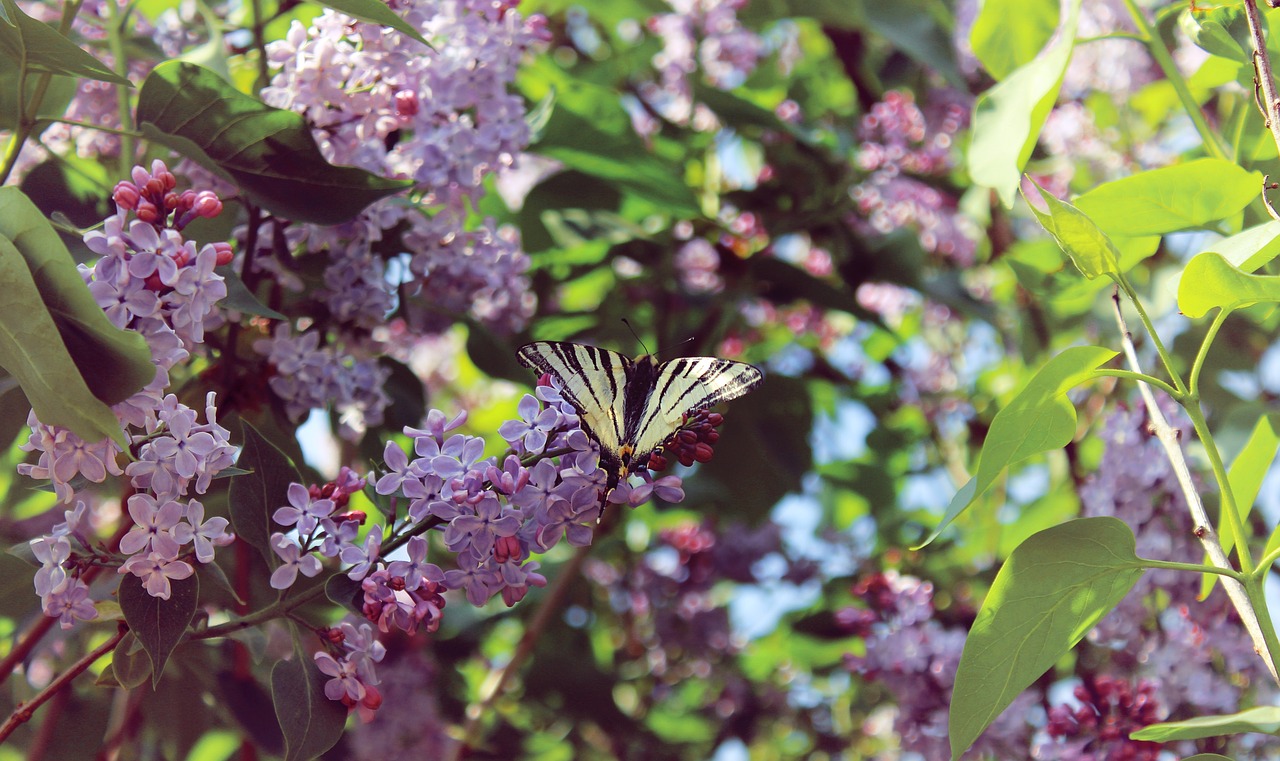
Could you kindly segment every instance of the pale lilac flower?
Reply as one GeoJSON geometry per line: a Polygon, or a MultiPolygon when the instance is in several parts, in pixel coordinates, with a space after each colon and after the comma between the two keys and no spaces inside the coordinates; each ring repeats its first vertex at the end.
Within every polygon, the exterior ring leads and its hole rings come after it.
{"type": "Polygon", "coordinates": [[[186,523],[179,524],[175,533],[180,543],[194,542],[194,547],[197,560],[202,563],[212,562],[214,558],[214,548],[231,544],[235,540],[235,535],[226,531],[230,522],[222,516],[215,516],[206,521],[204,519],[205,508],[201,502],[191,499],[186,510],[186,523]]]}
{"type": "Polygon", "coordinates": [[[68,579],[64,563],[69,559],[71,552],[70,543],[65,536],[47,536],[31,540],[29,545],[35,557],[43,566],[35,573],[34,582],[35,592],[44,599],[54,590],[60,587],[68,579]]]}
{"type": "Polygon", "coordinates": [[[149,594],[158,598],[168,600],[171,595],[170,579],[180,580],[188,578],[195,571],[190,564],[170,558],[153,551],[146,555],[138,554],[128,559],[119,569],[120,573],[131,573],[143,580],[144,586],[149,594]]]}
{"type": "Polygon", "coordinates": [[[46,616],[59,618],[60,629],[71,629],[76,620],[86,621],[95,619],[98,614],[93,601],[89,599],[89,587],[80,579],[71,579],[49,593],[43,604],[43,611],[46,616]]]}
{"type": "Polygon", "coordinates": [[[407,547],[407,551],[410,559],[406,561],[394,561],[388,564],[387,571],[392,577],[400,577],[404,579],[405,590],[411,592],[417,589],[426,581],[442,582],[444,578],[443,571],[433,564],[426,561],[428,542],[421,536],[410,537],[407,547]]]}
{"type": "Polygon", "coordinates": [[[548,438],[548,433],[559,424],[559,415],[556,410],[550,407],[543,409],[536,398],[526,394],[518,403],[517,410],[520,420],[508,420],[499,427],[498,432],[507,441],[513,444],[520,443],[526,454],[540,454],[545,448],[548,438]]]}
{"type": "Polygon", "coordinates": [[[135,494],[128,499],[128,511],[135,524],[121,540],[119,549],[126,554],[133,554],[148,549],[167,559],[176,559],[180,550],[180,544],[173,532],[185,513],[185,509],[179,502],[168,500],[158,505],[156,499],[148,494],[135,494]]]}
{"type": "Polygon", "coordinates": [[[286,491],[290,505],[278,508],[271,518],[278,524],[285,526],[295,525],[299,534],[305,536],[314,531],[320,520],[329,517],[337,507],[331,499],[312,499],[308,489],[301,484],[291,483],[286,491]]]}
{"type": "Polygon", "coordinates": [[[358,677],[356,666],[346,659],[339,661],[329,654],[323,651],[315,653],[314,658],[317,668],[325,675],[331,677],[325,684],[324,688],[325,696],[331,700],[342,700],[344,697],[355,703],[365,696],[365,687],[358,677]]]}
{"type": "Polygon", "coordinates": [[[340,553],[340,557],[343,562],[355,564],[348,571],[348,577],[358,581],[362,579],[372,570],[379,557],[383,535],[381,526],[373,526],[368,533],[363,547],[352,545],[343,548],[340,553]]]}
{"type": "Polygon", "coordinates": [[[284,563],[273,571],[269,583],[271,587],[280,590],[289,589],[295,582],[299,572],[308,577],[314,577],[321,572],[320,560],[310,553],[303,553],[300,547],[283,534],[276,533],[271,536],[272,548],[284,563]]]}

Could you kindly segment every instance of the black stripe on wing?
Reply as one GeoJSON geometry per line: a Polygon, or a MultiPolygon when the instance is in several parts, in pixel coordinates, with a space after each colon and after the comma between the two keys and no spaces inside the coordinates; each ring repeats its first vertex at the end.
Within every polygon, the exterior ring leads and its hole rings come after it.
{"type": "Polygon", "coordinates": [[[631,362],[625,355],[591,346],[566,342],[535,342],[521,346],[516,355],[522,364],[555,375],[562,383],[561,396],[578,411],[582,426],[593,439],[612,454],[618,450],[624,438],[625,388],[631,362]]]}
{"type": "Polygon", "coordinates": [[[645,455],[657,448],[681,425],[684,416],[742,396],[759,385],[764,378],[758,369],[745,363],[706,357],[680,358],[666,363],[659,368],[655,386],[645,405],[638,428],[633,434],[637,456],[645,455]]]}

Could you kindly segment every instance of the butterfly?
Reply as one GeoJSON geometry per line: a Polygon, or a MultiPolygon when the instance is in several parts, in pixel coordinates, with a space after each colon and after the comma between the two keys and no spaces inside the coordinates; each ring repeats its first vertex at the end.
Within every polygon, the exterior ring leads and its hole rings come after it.
{"type": "Polygon", "coordinates": [[[601,466],[607,473],[606,495],[635,468],[643,467],[650,455],[681,427],[684,416],[745,395],[763,382],[762,371],[747,363],[708,357],[677,358],[660,364],[651,354],[633,359],[616,352],[576,343],[543,341],[526,344],[516,351],[522,365],[556,376],[562,382],[561,396],[578,412],[583,429],[599,445],[601,466]]]}

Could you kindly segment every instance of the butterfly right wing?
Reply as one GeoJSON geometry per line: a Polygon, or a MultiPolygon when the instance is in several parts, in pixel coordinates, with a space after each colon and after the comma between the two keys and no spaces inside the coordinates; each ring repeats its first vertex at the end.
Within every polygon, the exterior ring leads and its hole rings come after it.
{"type": "Polygon", "coordinates": [[[576,343],[543,341],[523,345],[516,353],[522,365],[555,375],[563,385],[561,394],[577,411],[584,429],[601,446],[607,461],[616,461],[624,439],[626,386],[631,360],[619,353],[576,343]]]}
{"type": "Polygon", "coordinates": [[[742,396],[756,388],[764,380],[760,370],[746,363],[709,357],[691,357],[676,359],[662,364],[658,369],[653,390],[636,419],[636,425],[631,437],[637,457],[642,457],[655,450],[681,426],[684,416],[742,396]]]}

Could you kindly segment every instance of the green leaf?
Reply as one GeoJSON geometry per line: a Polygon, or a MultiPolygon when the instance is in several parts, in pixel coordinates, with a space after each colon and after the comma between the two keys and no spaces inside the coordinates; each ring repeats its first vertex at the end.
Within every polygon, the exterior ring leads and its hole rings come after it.
{"type": "Polygon", "coordinates": [[[249,290],[233,267],[227,266],[217,268],[216,272],[224,278],[227,291],[227,295],[219,304],[222,308],[237,311],[247,314],[264,317],[276,320],[288,321],[288,317],[266,306],[249,290]]]}
{"type": "Polygon", "coordinates": [[[1220,6],[1207,11],[1184,9],[1178,16],[1178,25],[1192,42],[1210,54],[1245,64],[1250,60],[1247,21],[1238,7],[1220,6]]]}
{"type": "Polygon", "coordinates": [[[1280,221],[1271,220],[1246,229],[1236,234],[1212,244],[1211,249],[1244,272],[1251,273],[1273,260],[1280,252],[1280,221]]]}
{"type": "Polygon", "coordinates": [[[1267,276],[1247,274],[1234,266],[1218,253],[1206,252],[1193,257],[1183,270],[1178,288],[1177,302],[1179,310],[1188,317],[1195,319],[1203,316],[1210,310],[1216,308],[1230,311],[1253,304],[1280,301],[1280,276],[1267,276]]]}
{"type": "Polygon", "coordinates": [[[1160,234],[1201,227],[1239,212],[1260,195],[1262,183],[1261,173],[1247,171],[1234,162],[1213,158],[1204,158],[1180,164],[1142,172],[1100,185],[1075,199],[1075,206],[1111,235],[1134,236],[1160,234]]]}
{"type": "Polygon", "coordinates": [[[108,406],[125,399],[155,377],[145,339],[138,333],[116,329],[94,301],[65,246],[29,199],[17,187],[0,188],[0,282],[6,284],[0,302],[0,364],[16,379],[43,423],[67,427],[86,442],[96,442],[108,436],[124,449],[126,444],[120,424],[108,406]]]}
{"type": "Polygon", "coordinates": [[[412,181],[384,179],[359,168],[332,166],[324,160],[302,115],[271,107],[240,92],[214,73],[190,63],[170,61],[157,66],[143,83],[137,107],[138,123],[144,134],[178,151],[207,169],[238,185],[251,200],[281,217],[319,224],[337,224],[351,219],[372,202],[411,187],[412,181]]]}
{"type": "Polygon", "coordinates": [[[1049,41],[1057,27],[1060,17],[1059,1],[1054,0],[985,0],[971,30],[969,38],[974,54],[995,80],[1002,80],[1015,70],[1032,61],[1036,55],[1049,41]]]}
{"type": "Polygon", "coordinates": [[[150,657],[134,633],[130,630],[121,640],[113,652],[111,670],[118,685],[130,689],[141,686],[152,673],[150,657]]]}
{"type": "Polygon", "coordinates": [[[1043,366],[1021,392],[995,415],[983,445],[975,475],[953,498],[940,524],[919,547],[929,544],[962,512],[988,489],[1005,468],[1034,454],[1063,447],[1072,440],[1076,431],[1076,411],[1066,396],[1067,391],[1093,376],[1097,369],[1118,354],[1114,350],[1093,346],[1079,346],[1066,349],[1043,366]]]}
{"type": "Polygon", "coordinates": [[[928,3],[917,0],[895,0],[889,3],[882,0],[869,0],[860,4],[863,17],[871,31],[891,43],[893,47],[943,76],[954,87],[965,87],[965,80],[956,63],[949,30],[943,28],[929,12],[928,3]]]}
{"type": "Polygon", "coordinates": [[[1035,533],[1014,551],[999,572],[967,638],[958,667],[952,695],[949,726],[952,757],[957,758],[1013,700],[1079,642],[1098,621],[1119,603],[1143,574],[1132,531],[1124,522],[1110,516],[1076,520],[1035,533]]]}
{"type": "Polygon", "coordinates": [[[570,168],[599,179],[660,206],[674,216],[699,219],[703,216],[697,198],[685,182],[682,167],[655,154],[634,131],[617,92],[596,84],[573,78],[548,63],[535,63],[525,68],[520,78],[522,88],[529,99],[538,101],[554,91],[556,98],[555,107],[547,120],[541,138],[530,150],[560,161],[570,168]]]}
{"type": "Polygon", "coordinates": [[[365,22],[393,28],[406,34],[430,47],[430,43],[411,25],[388,7],[383,0],[314,0],[318,3],[365,22]]]}
{"type": "Polygon", "coordinates": [[[967,155],[970,174],[975,184],[995,189],[1005,207],[1012,207],[1023,169],[1034,148],[1043,125],[1056,100],[1075,39],[1080,0],[1068,0],[1067,18],[1058,35],[1036,58],[1015,70],[1005,79],[979,97],[976,103],[970,133],[973,137],[967,155]]]}
{"type": "Polygon", "coordinates": [[[328,578],[325,584],[325,595],[332,602],[357,615],[363,615],[363,595],[361,582],[352,580],[346,573],[336,573],[328,578]]]}
{"type": "Polygon", "coordinates": [[[287,491],[290,483],[302,481],[298,471],[286,455],[268,440],[252,424],[242,420],[243,447],[237,462],[238,466],[253,472],[233,479],[230,489],[229,514],[236,536],[259,550],[271,569],[278,563],[270,544],[272,530],[271,516],[277,508],[288,505],[287,491]]]}
{"type": "Polygon", "coordinates": [[[857,300],[853,288],[838,287],[782,259],[769,256],[757,256],[751,258],[748,263],[752,275],[757,280],[760,295],[776,303],[789,303],[799,300],[807,301],[816,306],[846,312],[869,321],[879,321],[879,317],[867,311],[857,300]]]}
{"type": "Polygon", "coordinates": [[[19,68],[25,66],[29,73],[41,73],[91,79],[132,87],[131,82],[114,71],[52,27],[25,14],[14,0],[0,0],[0,4],[8,15],[10,23],[0,23],[0,68],[19,68]]]}
{"type": "Polygon", "coordinates": [[[285,760],[292,761],[315,758],[333,747],[341,737],[344,729],[347,711],[343,703],[326,698],[323,691],[323,676],[309,659],[304,660],[296,651],[293,659],[280,661],[273,668],[271,674],[271,692],[277,718],[285,739],[285,760]]]}
{"type": "Polygon", "coordinates": [[[171,579],[171,597],[167,600],[154,597],[147,592],[140,577],[127,573],[121,580],[118,593],[120,605],[130,629],[142,645],[150,659],[153,689],[158,682],[171,653],[182,638],[196,611],[199,594],[198,579],[193,575],[185,579],[171,579]]]}
{"type": "MultiPolygon", "coordinates": [[[[1247,518],[1253,508],[1263,480],[1280,448],[1280,416],[1263,415],[1258,420],[1248,440],[1228,469],[1228,480],[1242,524],[1247,525],[1247,518]]],[[[1228,556],[1237,540],[1223,514],[1219,514],[1218,523],[1218,532],[1223,550],[1228,556]]],[[[1218,574],[1203,574],[1200,597],[1205,599],[1218,578],[1218,574]]],[[[1225,504],[1220,507],[1225,510],[1225,504]]]]}
{"type": "Polygon", "coordinates": [[[1130,737],[1136,740],[1156,742],[1170,742],[1253,732],[1267,734],[1280,734],[1280,706],[1259,706],[1233,714],[1210,716],[1201,716],[1181,721],[1153,724],[1131,733],[1130,737]]]}
{"type": "Polygon", "coordinates": [[[1090,280],[1102,275],[1118,275],[1120,253],[1114,244],[1090,217],[1071,204],[1060,200],[1036,184],[1035,186],[1043,200],[1049,206],[1049,213],[1042,212],[1027,199],[1028,204],[1035,216],[1085,277],[1090,280]]]}

